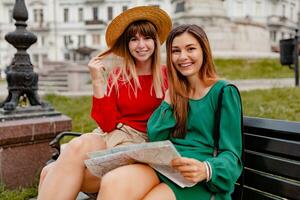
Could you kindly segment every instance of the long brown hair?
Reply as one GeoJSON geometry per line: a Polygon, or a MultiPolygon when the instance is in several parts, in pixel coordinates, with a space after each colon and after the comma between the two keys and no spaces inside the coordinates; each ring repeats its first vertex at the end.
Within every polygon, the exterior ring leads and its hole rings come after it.
{"type": "Polygon", "coordinates": [[[186,32],[189,33],[195,37],[199,43],[202,49],[203,55],[203,62],[198,74],[200,79],[205,85],[209,86],[217,80],[217,75],[213,61],[210,47],[208,39],[204,30],[200,27],[196,25],[180,25],[172,30],[169,35],[166,42],[167,56],[167,63],[169,82],[169,89],[170,97],[176,120],[177,121],[174,133],[174,137],[184,138],[186,134],[186,124],[188,112],[188,103],[190,91],[190,86],[188,81],[186,77],[182,75],[179,71],[177,71],[172,62],[172,45],[174,38],[186,32]]]}
{"type": "Polygon", "coordinates": [[[151,67],[153,78],[152,89],[154,89],[157,98],[163,98],[163,79],[161,71],[160,56],[160,44],[156,29],[154,25],[150,22],[145,20],[140,20],[142,21],[137,21],[130,24],[112,47],[99,55],[101,58],[113,52],[119,56],[123,59],[123,65],[116,70],[113,70],[111,74],[112,79],[112,83],[109,89],[116,88],[118,92],[118,81],[128,82],[130,87],[134,91],[135,97],[137,94],[137,90],[141,87],[139,81],[135,66],[135,61],[134,57],[130,54],[129,47],[129,40],[133,37],[138,33],[144,36],[148,36],[153,39],[155,44],[155,48],[152,57],[151,67]],[[133,84],[129,81],[133,78],[133,84]]]}

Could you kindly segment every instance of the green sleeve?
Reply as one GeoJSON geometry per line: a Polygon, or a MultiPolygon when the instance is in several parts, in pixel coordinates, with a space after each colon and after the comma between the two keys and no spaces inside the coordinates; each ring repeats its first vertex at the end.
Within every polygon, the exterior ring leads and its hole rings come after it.
{"type": "Polygon", "coordinates": [[[169,104],[167,102],[163,101],[160,106],[156,109],[148,121],[147,125],[147,129],[148,137],[150,141],[157,141],[166,140],[170,138],[170,135],[173,131],[176,124],[176,122],[173,114],[173,110],[169,104]]]}
{"type": "Polygon", "coordinates": [[[240,98],[237,90],[233,87],[229,86],[224,89],[221,112],[220,127],[219,154],[215,157],[207,159],[212,169],[212,175],[211,179],[207,184],[208,188],[213,192],[231,192],[234,188],[234,184],[237,180],[241,173],[242,169],[242,163],[241,159],[242,147],[241,120],[241,109],[240,98]]]}

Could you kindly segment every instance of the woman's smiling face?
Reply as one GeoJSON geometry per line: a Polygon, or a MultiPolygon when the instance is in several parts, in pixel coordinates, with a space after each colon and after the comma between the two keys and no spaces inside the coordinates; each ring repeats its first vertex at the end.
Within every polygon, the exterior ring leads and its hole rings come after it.
{"type": "Polygon", "coordinates": [[[178,71],[184,76],[188,78],[196,76],[198,77],[198,74],[201,67],[203,63],[203,52],[201,47],[197,39],[191,34],[187,32],[184,32],[184,33],[175,37],[172,43],[171,56],[172,61],[173,65],[176,69],[178,71]]]}
{"type": "Polygon", "coordinates": [[[129,50],[131,54],[135,59],[136,61],[141,62],[145,62],[151,60],[153,54],[155,49],[155,43],[153,39],[149,36],[144,36],[138,33],[136,35],[130,38],[129,45],[129,50]]]}

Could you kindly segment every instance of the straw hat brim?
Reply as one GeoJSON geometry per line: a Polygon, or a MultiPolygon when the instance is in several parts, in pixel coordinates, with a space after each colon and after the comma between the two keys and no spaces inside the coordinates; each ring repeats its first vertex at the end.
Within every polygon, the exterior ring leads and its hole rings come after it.
{"type": "Polygon", "coordinates": [[[112,20],[112,21],[108,26],[106,32],[106,42],[108,47],[112,47],[125,30],[132,22],[141,20],[145,20],[149,21],[154,24],[157,30],[158,36],[161,44],[163,44],[167,37],[169,32],[170,32],[172,25],[172,24],[171,20],[169,16],[166,12],[159,8],[154,6],[138,6],[140,7],[135,7],[127,10],[122,13],[112,20]]]}

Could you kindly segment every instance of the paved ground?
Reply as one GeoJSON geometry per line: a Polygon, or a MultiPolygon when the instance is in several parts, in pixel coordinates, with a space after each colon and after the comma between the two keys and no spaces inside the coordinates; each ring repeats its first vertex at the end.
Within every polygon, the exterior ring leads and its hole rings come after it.
{"type": "MultiPolygon", "coordinates": [[[[236,80],[230,81],[235,84],[236,84],[241,91],[247,90],[260,89],[267,89],[275,87],[293,87],[295,86],[295,82],[294,78],[283,78],[279,79],[268,79],[248,80],[236,80]]],[[[90,91],[84,90],[86,91],[70,92],[61,92],[56,94],[58,94],[66,96],[75,96],[92,95],[92,91],[90,91]]],[[[0,96],[7,96],[7,92],[6,83],[0,83],[0,96]]],[[[46,93],[42,91],[39,91],[38,93],[39,95],[43,95],[46,93]]]]}
{"type": "Polygon", "coordinates": [[[295,80],[292,78],[283,78],[279,79],[266,79],[248,80],[236,80],[230,81],[235,84],[236,84],[241,91],[247,90],[260,89],[266,89],[282,87],[294,87],[295,85],[295,80]]]}

